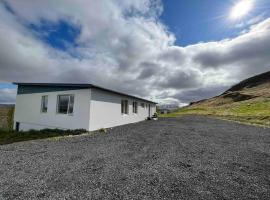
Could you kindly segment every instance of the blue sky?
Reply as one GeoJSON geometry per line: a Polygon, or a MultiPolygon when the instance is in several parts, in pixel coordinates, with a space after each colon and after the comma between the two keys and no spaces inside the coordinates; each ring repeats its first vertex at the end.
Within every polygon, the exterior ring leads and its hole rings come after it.
{"type": "MultiPolygon", "coordinates": [[[[220,40],[237,36],[241,31],[249,26],[249,23],[239,28],[235,25],[249,20],[255,17],[259,16],[266,19],[269,15],[270,5],[270,1],[262,0],[257,0],[255,9],[249,14],[242,19],[234,21],[229,20],[228,17],[230,10],[237,1],[235,0],[224,0],[220,1],[210,0],[182,0],[178,1],[172,0],[162,0],[163,12],[159,18],[164,25],[168,27],[169,31],[173,33],[176,38],[176,44],[182,46],[192,45],[200,42],[204,42],[220,40]]],[[[63,20],[53,23],[42,19],[38,24],[32,23],[30,24],[26,24],[30,30],[36,32],[38,37],[46,43],[53,47],[64,51],[68,51],[68,48],[77,46],[76,40],[80,33],[81,27],[63,20]]]]}
{"type": "Polygon", "coordinates": [[[262,15],[262,18],[265,18],[269,16],[270,5],[270,1],[264,0],[257,0],[254,10],[249,14],[242,19],[236,21],[232,21],[228,19],[230,10],[237,1],[231,0],[182,0],[178,1],[170,0],[164,0],[163,3],[164,7],[164,11],[161,16],[161,20],[168,26],[170,31],[174,33],[177,39],[177,44],[183,46],[194,44],[201,42],[214,41],[234,37],[239,34],[240,30],[247,28],[248,24],[240,28],[235,27],[239,23],[247,21],[257,16],[262,15]]]}
{"type": "Polygon", "coordinates": [[[270,21],[269,17],[270,1],[266,0],[168,0],[136,0],[132,1],[106,0],[84,0],[77,2],[70,0],[63,2],[30,0],[26,2],[13,0],[8,1],[4,0],[0,4],[0,74],[0,102],[9,102],[15,100],[15,87],[8,82],[89,82],[113,89],[118,90],[165,103],[172,103],[183,104],[218,94],[230,86],[245,78],[269,70],[268,48],[270,32],[270,21]],[[241,1],[252,1],[252,8],[243,16],[237,19],[230,19],[231,11],[241,1]]]}
{"type": "Polygon", "coordinates": [[[29,29],[37,33],[37,35],[41,40],[50,45],[54,48],[65,51],[68,51],[68,48],[70,48],[70,46],[75,47],[77,46],[76,41],[76,39],[80,33],[80,27],[77,26],[61,20],[55,23],[51,23],[50,21],[42,20],[37,24],[30,24],[28,25],[29,29]]]}

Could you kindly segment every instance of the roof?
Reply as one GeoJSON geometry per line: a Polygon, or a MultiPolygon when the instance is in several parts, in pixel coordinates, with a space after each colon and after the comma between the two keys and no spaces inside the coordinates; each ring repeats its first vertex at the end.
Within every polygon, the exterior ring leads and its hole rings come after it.
{"type": "MultiPolygon", "coordinates": [[[[29,86],[46,87],[52,87],[65,88],[69,88],[69,90],[74,89],[82,89],[95,88],[104,91],[120,95],[134,98],[136,99],[145,101],[151,103],[157,104],[158,103],[149,100],[138,97],[124,93],[112,90],[95,85],[91,84],[82,84],[64,83],[29,83],[17,82],[12,83],[15,84],[19,86],[29,86]]],[[[19,90],[18,93],[19,94],[20,94],[19,90]]]]}

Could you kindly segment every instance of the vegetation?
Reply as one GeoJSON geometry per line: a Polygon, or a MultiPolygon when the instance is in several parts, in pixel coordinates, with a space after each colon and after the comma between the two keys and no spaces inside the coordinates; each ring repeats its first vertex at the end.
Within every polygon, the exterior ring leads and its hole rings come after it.
{"type": "Polygon", "coordinates": [[[194,114],[205,115],[231,120],[247,123],[258,125],[269,126],[270,128],[270,98],[261,99],[255,99],[238,102],[216,106],[207,106],[207,104],[200,104],[192,106],[181,108],[172,113],[161,115],[161,117],[177,117],[189,114],[194,114]]]}
{"type": "Polygon", "coordinates": [[[189,106],[179,109],[174,112],[168,114],[164,114],[159,117],[178,117],[184,115],[191,114],[206,115],[219,118],[237,121],[250,124],[259,125],[270,127],[270,72],[266,73],[262,74],[243,81],[229,89],[229,90],[218,96],[208,99],[193,103],[189,106]]]}
{"type": "Polygon", "coordinates": [[[0,103],[0,128],[3,129],[12,130],[13,126],[13,121],[14,109],[14,105],[1,105],[0,103]]]}
{"type": "Polygon", "coordinates": [[[103,128],[101,128],[97,131],[101,133],[106,133],[107,131],[107,129],[103,128]]]}
{"type": "Polygon", "coordinates": [[[13,105],[12,107],[10,107],[7,113],[7,126],[8,130],[13,130],[13,126],[14,120],[13,122],[14,116],[14,111],[15,109],[13,105]]]}
{"type": "Polygon", "coordinates": [[[51,129],[44,129],[39,131],[35,130],[31,130],[26,132],[22,131],[18,132],[5,130],[3,129],[1,130],[0,131],[0,145],[12,143],[16,142],[32,140],[39,139],[49,138],[63,136],[73,135],[77,135],[82,134],[88,132],[84,129],[69,130],[51,129]]]}

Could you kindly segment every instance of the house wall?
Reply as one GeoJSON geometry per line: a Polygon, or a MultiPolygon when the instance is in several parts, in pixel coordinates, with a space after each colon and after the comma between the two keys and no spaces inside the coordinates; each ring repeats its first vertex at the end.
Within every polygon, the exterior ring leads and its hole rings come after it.
{"type": "Polygon", "coordinates": [[[121,125],[131,123],[133,123],[145,120],[149,115],[148,110],[148,106],[144,108],[141,105],[141,103],[145,103],[145,105],[151,105],[151,110],[150,117],[156,112],[156,104],[151,104],[145,101],[112,93],[93,88],[91,91],[90,115],[90,130],[96,130],[102,128],[107,128],[121,125]],[[129,114],[127,115],[121,113],[121,102],[122,98],[128,100],[129,104],[129,114]],[[133,113],[132,104],[133,100],[138,102],[138,114],[133,113]]]}
{"type": "Polygon", "coordinates": [[[16,103],[14,117],[14,129],[16,122],[20,122],[20,130],[39,129],[49,128],[70,129],[76,129],[81,128],[89,130],[89,120],[90,110],[89,112],[90,104],[90,89],[82,89],[78,90],[59,91],[51,92],[47,92],[27,94],[18,94],[16,98],[16,103]],[[74,110],[72,115],[60,114],[56,113],[57,105],[57,96],[62,94],[74,94],[74,110]],[[41,97],[44,95],[48,95],[48,109],[47,113],[41,113],[41,97]]]}

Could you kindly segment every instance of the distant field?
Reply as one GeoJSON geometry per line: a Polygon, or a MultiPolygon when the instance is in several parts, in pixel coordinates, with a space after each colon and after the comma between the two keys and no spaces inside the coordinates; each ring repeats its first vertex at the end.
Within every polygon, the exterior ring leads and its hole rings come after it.
{"type": "Polygon", "coordinates": [[[14,106],[0,106],[0,129],[10,129],[12,126],[13,122],[13,118],[14,106]]]}

